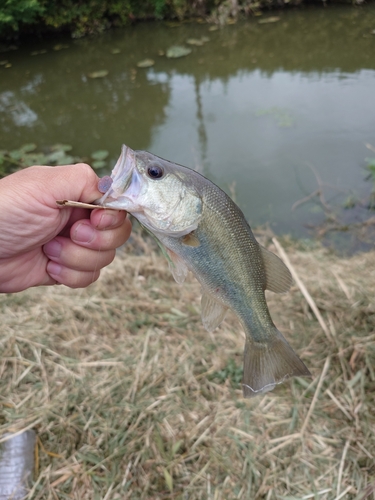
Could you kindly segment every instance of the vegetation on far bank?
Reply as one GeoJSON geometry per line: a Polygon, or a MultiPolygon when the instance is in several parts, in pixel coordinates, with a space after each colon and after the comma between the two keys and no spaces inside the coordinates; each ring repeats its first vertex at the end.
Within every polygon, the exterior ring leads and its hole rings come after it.
{"type": "MultiPolygon", "coordinates": [[[[73,0],[3,0],[0,10],[0,38],[12,38],[24,33],[37,33],[63,31],[71,32],[73,37],[77,37],[100,32],[112,26],[125,26],[135,21],[149,19],[159,20],[164,19],[170,20],[174,19],[181,20],[194,17],[208,20],[221,24],[225,23],[240,16],[248,16],[256,13],[259,9],[289,5],[300,5],[304,0],[141,0],[83,0],[79,1],[73,0]]],[[[338,3],[361,4],[364,0],[332,0],[338,3]]],[[[317,0],[317,3],[326,4],[326,0],[317,0]]]]}

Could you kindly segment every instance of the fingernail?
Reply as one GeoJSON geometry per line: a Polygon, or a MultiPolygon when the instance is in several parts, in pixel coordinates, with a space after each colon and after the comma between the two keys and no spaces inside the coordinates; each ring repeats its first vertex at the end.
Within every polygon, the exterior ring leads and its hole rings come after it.
{"type": "Polygon", "coordinates": [[[44,253],[49,257],[60,257],[62,247],[61,243],[55,240],[53,240],[44,245],[44,253]]]}
{"type": "Polygon", "coordinates": [[[60,275],[62,268],[62,266],[56,262],[50,261],[47,265],[47,271],[50,276],[54,278],[60,275]]]}
{"type": "Polygon", "coordinates": [[[117,222],[117,213],[109,212],[105,211],[102,216],[99,223],[99,227],[102,228],[108,228],[116,224],[117,222]]]}
{"type": "Polygon", "coordinates": [[[76,228],[72,237],[73,240],[80,243],[91,243],[95,236],[95,229],[89,225],[81,223],[76,228]]]}

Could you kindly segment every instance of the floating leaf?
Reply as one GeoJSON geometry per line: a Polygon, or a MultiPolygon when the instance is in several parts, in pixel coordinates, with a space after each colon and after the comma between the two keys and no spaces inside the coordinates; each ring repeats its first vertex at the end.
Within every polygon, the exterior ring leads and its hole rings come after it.
{"type": "Polygon", "coordinates": [[[118,54],[122,51],[121,50],[117,48],[113,48],[111,51],[111,54],[118,54]]]}
{"type": "Polygon", "coordinates": [[[62,44],[58,44],[53,47],[53,50],[58,51],[69,48],[69,45],[62,44]]]}
{"type": "Polygon", "coordinates": [[[181,25],[181,23],[172,21],[168,22],[166,22],[165,25],[170,28],[174,28],[182,26],[181,25]]]}
{"type": "Polygon", "coordinates": [[[217,26],[210,26],[209,29],[210,32],[216,31],[220,28],[217,26]]]}
{"type": "Polygon", "coordinates": [[[108,75],[108,70],[97,70],[99,71],[95,71],[88,74],[88,77],[93,79],[98,78],[102,78],[108,75]]]}
{"type": "Polygon", "coordinates": [[[206,36],[202,36],[201,39],[201,41],[204,43],[208,43],[206,42],[210,41],[210,38],[206,36]]]}
{"type": "Polygon", "coordinates": [[[28,153],[35,150],[37,148],[36,144],[30,143],[31,144],[26,144],[21,147],[20,150],[21,151],[25,153],[28,153]]]}
{"type": "Polygon", "coordinates": [[[109,153],[107,150],[97,150],[91,154],[91,158],[92,158],[99,161],[104,160],[108,157],[109,153]]]}
{"type": "Polygon", "coordinates": [[[103,160],[97,160],[93,162],[92,161],[91,167],[95,169],[100,169],[105,167],[106,166],[106,162],[103,160]]]}
{"type": "Polygon", "coordinates": [[[8,61],[6,60],[1,60],[0,63],[0,65],[4,65],[8,64],[8,61]]]}
{"type": "Polygon", "coordinates": [[[21,159],[24,153],[20,150],[18,149],[19,150],[14,150],[9,152],[9,156],[12,160],[16,160],[17,161],[21,159]]]}
{"type": "Polygon", "coordinates": [[[8,63],[3,67],[8,68],[12,67],[12,64],[10,63],[8,63]]]}
{"type": "Polygon", "coordinates": [[[32,56],[41,55],[39,54],[44,54],[48,51],[46,49],[42,49],[40,50],[39,50],[31,52],[30,56],[31,55],[32,56]]]}
{"type": "Polygon", "coordinates": [[[71,164],[74,160],[73,156],[68,155],[67,156],[63,150],[62,150],[58,150],[53,152],[46,156],[48,162],[57,164],[58,165],[71,164]]]}
{"type": "Polygon", "coordinates": [[[260,24],[274,23],[280,20],[280,17],[274,16],[272,16],[267,18],[261,19],[257,22],[260,24]]]}
{"type": "Polygon", "coordinates": [[[142,60],[137,63],[137,67],[142,68],[147,68],[153,66],[155,63],[155,61],[151,59],[146,59],[142,60]]]}
{"type": "Polygon", "coordinates": [[[34,165],[44,165],[49,163],[47,156],[42,153],[32,153],[25,155],[22,159],[22,167],[26,167],[34,165]]]}
{"type": "Polygon", "coordinates": [[[198,39],[190,38],[186,40],[186,43],[190,44],[188,45],[202,46],[204,42],[200,39],[198,39]]]}
{"type": "Polygon", "coordinates": [[[166,58],[177,58],[181,57],[186,56],[192,52],[193,51],[189,48],[182,46],[172,46],[167,50],[166,54],[166,58]]]}
{"type": "Polygon", "coordinates": [[[50,147],[51,151],[68,151],[72,150],[72,146],[67,144],[62,144],[58,143],[50,147]]]}

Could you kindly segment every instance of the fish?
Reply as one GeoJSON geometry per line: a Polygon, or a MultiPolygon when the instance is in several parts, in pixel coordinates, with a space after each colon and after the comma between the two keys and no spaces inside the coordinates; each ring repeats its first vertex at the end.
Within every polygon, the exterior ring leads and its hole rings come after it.
{"type": "Polygon", "coordinates": [[[249,398],[268,392],[277,385],[294,376],[312,377],[308,369],[273,323],[265,298],[265,290],[281,293],[288,291],[293,281],[290,272],[281,259],[258,243],[242,211],[226,193],[205,177],[192,169],[171,162],[145,151],[135,151],[123,144],[120,156],[112,172],[107,191],[95,204],[108,208],[125,210],[134,216],[146,229],[152,233],[166,250],[171,271],[175,280],[182,284],[190,270],[201,284],[201,313],[203,325],[210,333],[219,326],[229,309],[233,311],[245,333],[244,364],[242,386],[244,398],[249,398]]]}

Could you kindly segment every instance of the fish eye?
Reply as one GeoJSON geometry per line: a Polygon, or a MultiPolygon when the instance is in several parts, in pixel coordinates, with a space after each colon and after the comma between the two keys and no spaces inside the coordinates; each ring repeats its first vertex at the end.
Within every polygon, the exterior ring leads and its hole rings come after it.
{"type": "Polygon", "coordinates": [[[150,178],[156,179],[160,179],[164,174],[164,169],[159,165],[157,164],[153,164],[155,165],[150,165],[147,169],[147,173],[150,178]]]}

